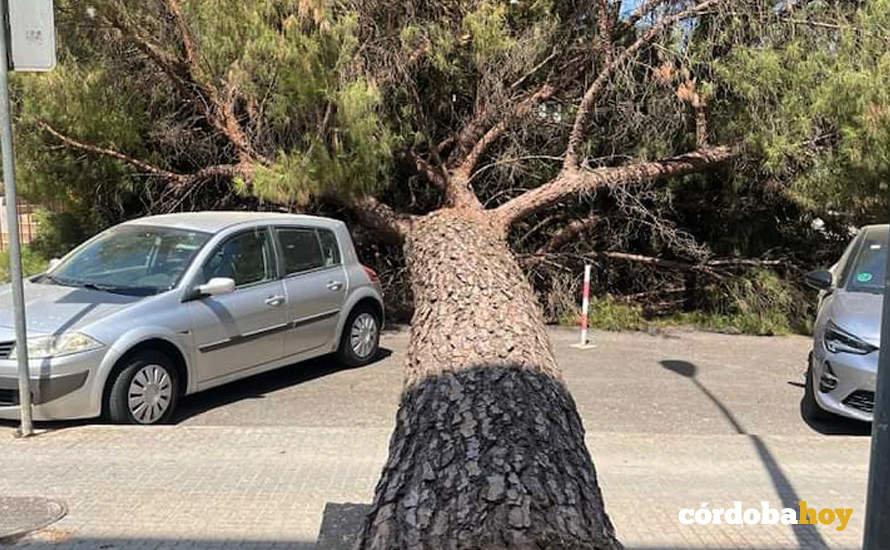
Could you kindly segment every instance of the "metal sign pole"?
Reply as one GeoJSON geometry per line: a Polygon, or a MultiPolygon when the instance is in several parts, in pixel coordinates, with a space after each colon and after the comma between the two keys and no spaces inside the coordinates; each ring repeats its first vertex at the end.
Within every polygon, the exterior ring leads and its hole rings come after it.
{"type": "Polygon", "coordinates": [[[0,148],[2,148],[2,166],[6,203],[7,220],[10,242],[9,257],[13,305],[15,316],[16,353],[18,370],[19,400],[21,415],[20,435],[24,437],[29,436],[33,433],[31,411],[30,377],[28,364],[24,298],[17,207],[13,144],[8,83],[8,71],[9,57],[7,37],[6,16],[8,9],[7,2],[2,1],[3,20],[0,26],[0,148]]]}
{"type": "Polygon", "coordinates": [[[890,349],[890,298],[888,298],[888,280],[886,275],[890,275],[890,250],[888,250],[887,267],[885,278],[882,313],[881,332],[876,389],[872,429],[870,465],[866,505],[863,550],[883,550],[890,547],[890,352],[884,353],[890,349]]]}

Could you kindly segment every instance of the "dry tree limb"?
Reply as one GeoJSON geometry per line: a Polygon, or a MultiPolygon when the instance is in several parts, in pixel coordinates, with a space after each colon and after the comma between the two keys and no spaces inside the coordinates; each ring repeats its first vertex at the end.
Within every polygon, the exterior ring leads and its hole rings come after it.
{"type": "Polygon", "coordinates": [[[494,211],[500,217],[505,227],[561,200],[602,189],[628,185],[701,171],[727,161],[735,156],[735,150],[729,147],[713,147],[658,161],[636,163],[615,167],[606,167],[589,170],[564,171],[555,179],[539,187],[532,189],[497,207],[494,211]]]}
{"type": "Polygon", "coordinates": [[[191,173],[181,173],[168,170],[115,150],[83,142],[61,133],[45,121],[38,120],[36,124],[67,146],[86,152],[109,157],[121,161],[142,171],[147,174],[163,178],[173,183],[175,188],[181,188],[199,180],[215,177],[226,177],[231,178],[239,176],[249,178],[251,171],[250,167],[246,165],[224,164],[208,166],[191,173]]]}
{"type": "Polygon", "coordinates": [[[580,103],[566,149],[564,167],[568,169],[574,169],[578,167],[578,150],[586,136],[588,122],[596,101],[617,69],[634,55],[638,51],[652,42],[665,30],[686,19],[699,15],[704,11],[717,5],[726,0],[706,0],[691,8],[664,18],[655,25],[649,28],[633,43],[612,59],[601,71],[585,93],[580,103]]]}

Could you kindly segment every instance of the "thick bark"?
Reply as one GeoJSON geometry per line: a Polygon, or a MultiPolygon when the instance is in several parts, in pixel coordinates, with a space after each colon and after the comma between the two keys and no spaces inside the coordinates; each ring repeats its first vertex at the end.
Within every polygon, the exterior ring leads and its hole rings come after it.
{"type": "Polygon", "coordinates": [[[614,167],[605,167],[587,170],[583,169],[564,170],[554,179],[549,182],[528,191],[494,209],[494,215],[499,217],[506,227],[536,212],[567,198],[574,198],[583,193],[591,193],[597,190],[629,185],[702,171],[732,159],[738,153],[733,148],[722,146],[695,151],[679,156],[652,162],[643,162],[614,167]]]}
{"type": "Polygon", "coordinates": [[[620,549],[605,511],[577,408],[562,381],[532,289],[508,250],[501,227],[480,211],[447,209],[414,220],[404,246],[416,305],[406,367],[406,382],[387,461],[357,547],[364,549],[421,548],[563,548],[620,549]]]}

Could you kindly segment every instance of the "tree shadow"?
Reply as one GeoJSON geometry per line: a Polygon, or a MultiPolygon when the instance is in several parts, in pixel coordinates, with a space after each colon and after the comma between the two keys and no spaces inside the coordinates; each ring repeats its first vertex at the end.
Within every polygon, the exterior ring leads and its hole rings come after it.
{"type": "MultiPolygon", "coordinates": [[[[736,432],[749,438],[754,446],[761,461],[768,473],[775,490],[782,502],[784,508],[797,509],[800,499],[793,486],[768,448],[758,435],[748,433],[731,411],[705,386],[696,378],[697,368],[694,364],[680,360],[665,360],[660,362],[664,368],[686,378],[704,394],[720,411],[736,432]]],[[[815,526],[811,524],[792,524],[791,529],[801,548],[826,548],[827,544],[821,536],[815,526]]]]}
{"type": "Polygon", "coordinates": [[[319,357],[296,363],[258,374],[197,393],[182,398],[170,422],[176,424],[214,409],[248,399],[263,399],[268,394],[343,371],[368,368],[392,355],[392,351],[386,348],[380,348],[374,359],[368,364],[358,367],[346,367],[329,355],[319,357]]]}

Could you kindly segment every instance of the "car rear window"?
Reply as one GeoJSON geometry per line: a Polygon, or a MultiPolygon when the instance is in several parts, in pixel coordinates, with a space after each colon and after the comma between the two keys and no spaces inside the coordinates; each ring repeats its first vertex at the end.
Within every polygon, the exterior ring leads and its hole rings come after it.
{"type": "Polygon", "coordinates": [[[276,228],[283,251],[285,267],[285,273],[289,275],[322,267],[325,263],[322,251],[322,247],[314,229],[290,228],[276,228]]]}
{"type": "Polygon", "coordinates": [[[340,264],[341,260],[340,256],[340,252],[336,237],[332,231],[319,229],[317,230],[322,250],[324,267],[328,267],[340,264]]]}

